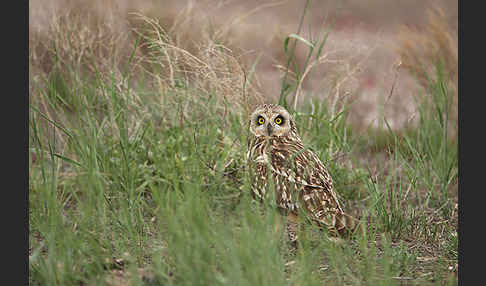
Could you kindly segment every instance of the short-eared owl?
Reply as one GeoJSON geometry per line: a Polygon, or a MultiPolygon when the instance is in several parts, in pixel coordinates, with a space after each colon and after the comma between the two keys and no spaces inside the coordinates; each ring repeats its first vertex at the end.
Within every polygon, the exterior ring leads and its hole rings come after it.
{"type": "Polygon", "coordinates": [[[282,106],[270,104],[258,105],[250,117],[250,137],[248,141],[248,152],[247,157],[251,174],[251,189],[253,198],[260,200],[264,199],[266,191],[271,184],[267,184],[272,177],[277,205],[286,211],[291,217],[296,218],[301,213],[306,215],[320,226],[327,227],[333,234],[342,233],[353,229],[356,223],[355,219],[344,213],[333,190],[332,180],[328,172],[318,157],[311,151],[305,148],[297,131],[296,126],[289,112],[282,106]]]}

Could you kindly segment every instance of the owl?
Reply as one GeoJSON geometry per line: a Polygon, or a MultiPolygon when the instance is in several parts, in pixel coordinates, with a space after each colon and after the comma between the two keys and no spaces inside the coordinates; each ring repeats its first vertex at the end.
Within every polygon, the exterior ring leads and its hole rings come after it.
{"type": "MultiPolygon", "coordinates": [[[[269,191],[273,187],[277,206],[287,214],[291,222],[295,223],[298,217],[303,215],[321,227],[327,227],[332,234],[344,234],[354,229],[357,221],[352,217],[344,213],[333,190],[332,178],[318,157],[310,150],[306,148],[303,144],[291,115],[284,107],[272,104],[263,104],[256,107],[250,118],[250,135],[248,141],[248,149],[247,158],[249,167],[251,184],[251,193],[254,199],[263,201],[269,191]]],[[[297,239],[296,230],[289,229],[287,224],[287,231],[292,241],[297,239]]]]}

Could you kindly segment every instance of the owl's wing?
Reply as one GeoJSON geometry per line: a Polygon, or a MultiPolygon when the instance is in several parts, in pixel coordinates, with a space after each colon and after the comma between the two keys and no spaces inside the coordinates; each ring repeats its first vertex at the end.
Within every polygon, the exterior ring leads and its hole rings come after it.
{"type": "Polygon", "coordinates": [[[292,155],[286,150],[276,150],[272,156],[274,172],[286,178],[296,189],[300,203],[307,211],[307,215],[313,220],[339,232],[344,229],[354,228],[354,219],[348,215],[344,213],[333,190],[331,177],[319,158],[311,150],[303,150],[292,155]],[[287,164],[286,168],[278,167],[287,164]]]}
{"type": "Polygon", "coordinates": [[[275,149],[272,153],[272,171],[286,178],[289,182],[294,184],[300,191],[304,191],[300,196],[305,199],[303,196],[319,193],[321,199],[325,200],[330,207],[334,207],[339,210],[342,210],[333,189],[331,177],[319,158],[311,151],[305,149],[295,152],[289,150],[275,149]]]}

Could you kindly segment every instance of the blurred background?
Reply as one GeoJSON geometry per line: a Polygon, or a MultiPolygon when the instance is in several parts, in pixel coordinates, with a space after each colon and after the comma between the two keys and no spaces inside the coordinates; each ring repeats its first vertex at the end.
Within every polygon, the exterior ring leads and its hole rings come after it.
{"type": "MultiPolygon", "coordinates": [[[[315,62],[302,83],[302,95],[298,102],[312,98],[333,98],[352,103],[349,119],[356,127],[366,128],[379,124],[379,118],[385,116],[392,128],[399,129],[414,121],[415,108],[414,96],[422,92],[427,77],[437,60],[441,58],[457,99],[458,2],[453,0],[432,1],[410,0],[405,1],[375,0],[364,1],[356,0],[320,0],[310,1],[300,34],[304,39],[321,38],[328,31],[328,36],[320,60],[315,62]]],[[[209,40],[223,45],[230,49],[249,70],[254,68],[255,92],[265,101],[276,101],[280,95],[283,72],[287,59],[284,49],[284,43],[287,36],[297,32],[306,1],[211,0],[143,1],[120,0],[116,1],[78,1],[44,0],[40,1],[29,1],[29,44],[30,90],[32,95],[38,85],[36,81],[52,72],[54,64],[49,54],[54,46],[60,56],[65,48],[67,57],[74,61],[83,61],[83,57],[95,58],[108,68],[126,61],[136,39],[137,13],[158,20],[163,29],[170,35],[177,46],[191,52],[198,48],[198,43],[209,40]],[[72,37],[71,41],[65,41],[64,37],[72,37]]],[[[306,45],[298,41],[295,54],[297,66],[303,67],[309,49],[306,45]]],[[[143,57],[144,49],[136,49],[135,57],[143,57]]]]}

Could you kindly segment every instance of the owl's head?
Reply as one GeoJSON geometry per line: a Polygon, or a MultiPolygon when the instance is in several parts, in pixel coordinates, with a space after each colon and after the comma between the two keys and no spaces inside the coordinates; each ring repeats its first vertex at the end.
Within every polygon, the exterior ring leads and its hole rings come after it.
{"type": "Polygon", "coordinates": [[[252,134],[258,137],[262,136],[270,138],[273,137],[286,136],[290,132],[296,132],[296,128],[292,118],[288,111],[283,107],[279,105],[269,104],[263,104],[256,107],[250,117],[250,130],[252,134]]]}

